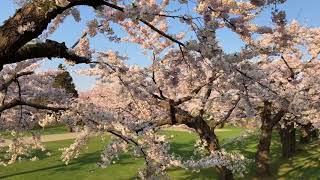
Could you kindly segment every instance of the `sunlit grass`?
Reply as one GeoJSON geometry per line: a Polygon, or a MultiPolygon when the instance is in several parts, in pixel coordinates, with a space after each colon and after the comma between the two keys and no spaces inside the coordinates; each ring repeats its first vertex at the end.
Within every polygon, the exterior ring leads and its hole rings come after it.
{"type": "MultiPolygon", "coordinates": [[[[43,135],[55,134],[59,134],[68,133],[68,127],[67,127],[63,125],[61,125],[57,126],[44,128],[38,127],[34,129],[29,132],[25,132],[20,134],[23,136],[31,136],[31,132],[36,133],[43,135]]],[[[13,138],[12,133],[9,131],[5,131],[7,132],[0,132],[0,136],[3,138],[9,139],[13,138]]]]}

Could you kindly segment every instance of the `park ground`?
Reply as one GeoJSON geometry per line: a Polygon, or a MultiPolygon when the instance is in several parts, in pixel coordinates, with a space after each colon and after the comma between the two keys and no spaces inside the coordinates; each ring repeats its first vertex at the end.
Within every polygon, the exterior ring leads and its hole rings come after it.
{"type": "MultiPolygon", "coordinates": [[[[60,148],[66,147],[72,143],[75,136],[68,134],[66,127],[54,127],[41,132],[47,138],[44,143],[47,149],[43,152],[34,150],[33,155],[38,156],[39,160],[35,161],[25,160],[0,168],[0,179],[17,180],[103,180],[116,180],[135,179],[139,169],[143,168],[143,159],[130,156],[130,154],[124,154],[109,167],[105,169],[99,168],[96,164],[100,159],[100,152],[109,140],[109,136],[102,137],[92,137],[81,155],[66,166],[60,159],[61,153],[60,148]]],[[[318,140],[306,145],[299,144],[297,154],[292,158],[286,159],[280,158],[280,141],[277,133],[274,133],[271,149],[272,161],[271,160],[273,177],[269,179],[286,179],[290,180],[295,179],[320,179],[320,141],[318,140]]],[[[256,148],[258,141],[258,135],[254,133],[243,140],[230,143],[231,139],[243,133],[244,129],[233,127],[229,127],[222,129],[218,129],[217,132],[219,138],[225,149],[232,151],[240,152],[248,158],[254,159],[256,148]]],[[[171,146],[173,153],[180,155],[183,158],[188,158],[193,155],[193,151],[197,136],[192,132],[170,129],[162,132],[171,138],[171,146]]],[[[180,169],[173,169],[169,170],[169,176],[173,179],[191,179],[217,179],[215,170],[210,168],[199,171],[191,171],[180,169]]],[[[248,166],[248,173],[243,177],[237,177],[237,179],[255,179],[254,174],[255,166],[253,162],[248,166]]],[[[9,138],[8,134],[4,134],[9,138]]]]}

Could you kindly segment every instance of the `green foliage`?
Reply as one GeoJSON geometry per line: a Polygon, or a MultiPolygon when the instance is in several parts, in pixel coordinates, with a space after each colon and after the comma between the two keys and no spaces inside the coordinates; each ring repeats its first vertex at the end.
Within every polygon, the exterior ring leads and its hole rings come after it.
{"type": "Polygon", "coordinates": [[[70,74],[61,63],[58,68],[62,71],[62,72],[58,74],[55,78],[55,80],[53,84],[53,87],[57,88],[61,88],[65,90],[68,94],[72,95],[72,97],[78,97],[78,93],[73,82],[73,80],[70,74]]]}

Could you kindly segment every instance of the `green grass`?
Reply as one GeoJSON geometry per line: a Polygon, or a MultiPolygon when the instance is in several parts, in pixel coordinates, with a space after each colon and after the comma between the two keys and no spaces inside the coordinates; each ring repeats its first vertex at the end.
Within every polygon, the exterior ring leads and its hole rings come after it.
{"type": "MultiPolygon", "coordinates": [[[[38,128],[30,131],[36,133],[40,133],[41,135],[58,134],[68,133],[68,127],[67,127],[63,125],[58,125],[58,126],[43,128],[38,128]]],[[[0,132],[0,137],[8,139],[12,139],[14,137],[10,134],[12,133],[7,131],[5,132],[0,132]]],[[[31,133],[29,132],[25,132],[21,133],[21,136],[31,136],[31,133]]]]}
{"type": "MultiPolygon", "coordinates": [[[[52,154],[50,157],[46,156],[41,152],[33,152],[40,157],[40,160],[34,162],[28,161],[24,161],[5,167],[0,167],[0,179],[21,180],[38,180],[42,179],[51,180],[66,180],[83,180],[134,179],[138,170],[143,167],[143,160],[134,158],[127,154],[121,156],[116,163],[105,169],[98,168],[96,164],[100,159],[100,152],[108,139],[104,141],[97,137],[93,137],[89,142],[88,146],[79,158],[74,160],[67,166],[62,163],[60,159],[61,152],[58,149],[69,145],[73,140],[58,141],[46,143],[46,147],[52,154]]],[[[314,142],[308,146],[302,147],[295,157],[288,160],[279,158],[280,145],[278,136],[276,134],[273,139],[271,153],[272,151],[272,170],[275,175],[274,179],[302,179],[315,179],[320,176],[320,169],[319,161],[320,147],[319,142],[314,142]]],[[[174,136],[171,146],[173,152],[180,155],[184,158],[191,157],[193,146],[198,137],[194,133],[171,131],[165,131],[165,135],[174,136]]],[[[172,179],[218,179],[214,169],[205,169],[198,172],[188,171],[180,169],[173,169],[168,172],[172,179]]],[[[232,143],[225,147],[230,150],[240,151],[249,158],[254,158],[258,136],[252,136],[238,144],[232,143]]],[[[232,131],[217,132],[221,144],[228,141],[228,139],[237,136],[243,131],[239,128],[232,128],[232,131]]],[[[253,179],[254,164],[250,165],[249,172],[244,179],[253,179]]]]}

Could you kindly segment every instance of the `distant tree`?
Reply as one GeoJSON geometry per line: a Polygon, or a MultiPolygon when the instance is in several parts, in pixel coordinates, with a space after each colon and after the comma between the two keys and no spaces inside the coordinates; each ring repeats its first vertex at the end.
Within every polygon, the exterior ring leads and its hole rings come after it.
{"type": "MultiPolygon", "coordinates": [[[[73,80],[69,72],[68,72],[63,64],[59,64],[58,68],[60,71],[61,72],[57,74],[54,80],[53,85],[54,88],[60,88],[64,90],[65,90],[66,94],[71,95],[71,97],[77,98],[78,97],[78,93],[73,82],[73,80]]],[[[70,132],[75,132],[74,127],[73,129],[72,125],[68,125],[69,131],[70,132]]]]}
{"type": "Polygon", "coordinates": [[[73,95],[71,96],[74,97],[78,97],[78,93],[73,82],[73,80],[69,72],[66,70],[64,65],[60,64],[58,67],[58,69],[62,72],[58,74],[57,75],[54,80],[53,87],[57,88],[61,88],[65,90],[67,94],[73,95]]]}

